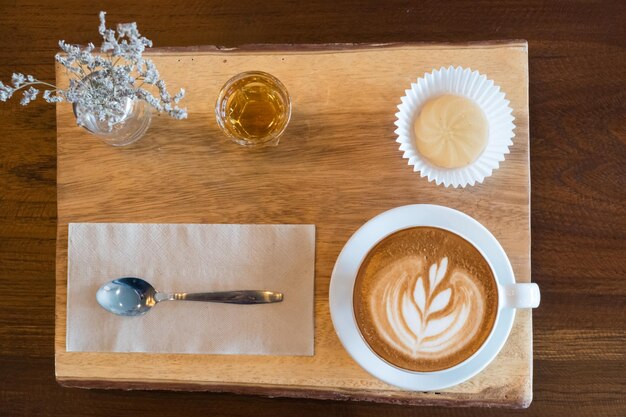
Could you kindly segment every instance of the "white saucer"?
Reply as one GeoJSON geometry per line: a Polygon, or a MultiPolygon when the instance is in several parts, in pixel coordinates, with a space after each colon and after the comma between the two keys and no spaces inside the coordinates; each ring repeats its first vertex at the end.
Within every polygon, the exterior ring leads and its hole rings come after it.
{"type": "Polygon", "coordinates": [[[446,207],[434,205],[408,205],[389,210],[373,218],[356,231],[346,244],[338,257],[332,274],[329,297],[331,317],[337,334],[345,349],[360,366],[375,377],[385,382],[407,390],[422,391],[430,391],[439,390],[453,386],[465,381],[479,373],[495,358],[502,348],[511,330],[516,309],[499,307],[499,314],[491,334],[483,346],[472,357],[460,364],[446,370],[431,372],[416,372],[399,368],[378,357],[366,343],[359,330],[355,319],[353,307],[353,293],[355,281],[360,265],[371,248],[388,235],[402,229],[418,226],[428,226],[442,228],[457,234],[471,243],[480,251],[491,266],[499,286],[515,283],[512,267],[505,252],[494,236],[480,223],[462,212],[446,207]]]}

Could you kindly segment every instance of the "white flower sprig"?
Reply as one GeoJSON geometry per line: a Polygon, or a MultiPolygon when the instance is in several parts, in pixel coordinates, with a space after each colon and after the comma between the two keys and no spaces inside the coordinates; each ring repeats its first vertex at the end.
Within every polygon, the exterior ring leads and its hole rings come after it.
{"type": "Polygon", "coordinates": [[[68,89],[61,89],[54,85],[37,79],[31,75],[13,74],[10,85],[3,84],[0,80],[0,101],[8,101],[18,89],[23,91],[21,104],[26,105],[35,100],[40,91],[34,85],[49,87],[43,93],[43,99],[50,103],[67,102],[77,105],[81,110],[77,117],[78,125],[85,125],[81,115],[93,114],[100,121],[106,121],[110,129],[117,123],[123,120],[126,115],[128,100],[140,99],[145,101],[159,112],[164,112],[176,119],[183,119],[187,117],[187,109],[178,107],[179,102],[186,94],[183,88],[173,96],[169,93],[154,63],[149,59],[143,57],[144,51],[152,46],[152,41],[140,35],[136,23],[118,24],[116,30],[106,28],[105,11],[99,14],[100,19],[99,32],[103,39],[99,54],[94,54],[95,46],[91,42],[85,47],[67,44],[64,40],[59,41],[59,46],[63,53],[55,56],[56,61],[64,67],[70,77],[68,89]],[[155,96],[149,90],[150,86],[159,93],[155,96]]]}

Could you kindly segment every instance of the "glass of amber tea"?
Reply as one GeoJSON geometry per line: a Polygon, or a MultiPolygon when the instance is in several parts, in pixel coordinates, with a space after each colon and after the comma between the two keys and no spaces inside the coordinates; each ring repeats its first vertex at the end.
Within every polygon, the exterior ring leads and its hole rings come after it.
{"type": "Polygon", "coordinates": [[[221,129],[227,136],[238,144],[251,147],[258,146],[276,146],[281,135],[288,125],[291,114],[291,101],[286,88],[278,79],[270,74],[259,71],[252,71],[239,74],[227,81],[220,91],[216,104],[215,110],[217,122],[221,129]]]}

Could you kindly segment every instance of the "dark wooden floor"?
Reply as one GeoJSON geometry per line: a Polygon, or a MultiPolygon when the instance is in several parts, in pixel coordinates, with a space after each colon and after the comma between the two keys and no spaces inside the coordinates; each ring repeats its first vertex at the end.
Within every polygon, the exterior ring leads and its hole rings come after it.
{"type": "MultiPolygon", "coordinates": [[[[626,408],[626,1],[412,1],[219,1],[140,1],[117,0],[106,2],[111,21],[137,21],[142,32],[152,38],[157,47],[205,44],[367,42],[422,41],[456,41],[522,38],[529,40],[532,191],[532,279],[542,287],[542,305],[534,314],[535,356],[535,399],[529,410],[509,413],[543,416],[625,416],[626,408]]],[[[503,415],[501,410],[473,409],[432,409],[353,403],[276,399],[205,393],[94,391],[61,388],[55,383],[53,353],[56,198],[55,114],[53,106],[37,103],[22,110],[16,100],[0,105],[0,416],[219,416],[316,416],[503,415]]],[[[7,81],[14,69],[53,81],[53,56],[58,38],[79,44],[97,40],[97,13],[102,6],[93,1],[0,0],[0,80],[7,81]]]]}

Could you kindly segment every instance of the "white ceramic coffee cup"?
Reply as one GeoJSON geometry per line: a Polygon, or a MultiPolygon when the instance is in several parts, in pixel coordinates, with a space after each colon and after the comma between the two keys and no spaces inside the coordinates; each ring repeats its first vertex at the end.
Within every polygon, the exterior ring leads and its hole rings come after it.
{"type": "Polygon", "coordinates": [[[343,248],[335,264],[330,285],[330,311],[335,330],[345,349],[362,368],[381,380],[404,389],[419,391],[430,391],[443,389],[466,381],[484,369],[498,354],[509,336],[517,308],[533,308],[539,306],[540,294],[538,286],[533,283],[516,283],[510,261],[496,238],[481,224],[471,217],[457,210],[437,205],[408,205],[389,210],[373,218],[356,231],[343,248]],[[355,318],[353,302],[354,285],[361,264],[371,249],[384,238],[397,231],[415,226],[425,226],[445,229],[462,237],[478,249],[493,270],[498,290],[498,312],[490,334],[478,351],[461,363],[444,370],[428,372],[417,372],[400,368],[379,357],[369,346],[361,334],[355,318]]]}

